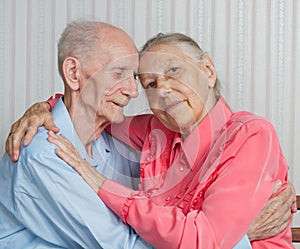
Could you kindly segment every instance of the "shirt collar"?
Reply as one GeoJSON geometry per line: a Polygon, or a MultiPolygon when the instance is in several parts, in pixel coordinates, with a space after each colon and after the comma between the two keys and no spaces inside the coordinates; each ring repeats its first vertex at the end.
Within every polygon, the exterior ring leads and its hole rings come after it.
{"type": "Polygon", "coordinates": [[[177,143],[179,143],[182,149],[191,169],[195,168],[196,162],[200,162],[201,158],[205,157],[213,142],[225,126],[226,122],[228,121],[232,114],[231,110],[222,97],[220,97],[216,104],[212,109],[193,131],[186,138],[184,142],[181,137],[181,134],[177,133],[173,141],[172,148],[174,149],[177,143]]]}

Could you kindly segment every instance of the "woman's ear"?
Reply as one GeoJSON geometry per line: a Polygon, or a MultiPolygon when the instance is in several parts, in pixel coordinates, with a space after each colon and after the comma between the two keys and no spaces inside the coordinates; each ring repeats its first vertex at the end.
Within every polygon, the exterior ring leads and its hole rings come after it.
{"type": "Polygon", "coordinates": [[[208,55],[204,55],[203,60],[202,58],[203,62],[202,61],[204,69],[204,70],[209,80],[209,87],[213,88],[216,82],[217,78],[215,69],[214,64],[212,60],[208,55]]]}
{"type": "Polygon", "coordinates": [[[80,87],[80,63],[76,58],[72,57],[67,57],[64,61],[62,67],[63,65],[63,72],[66,84],[74,91],[78,90],[80,87]]]}

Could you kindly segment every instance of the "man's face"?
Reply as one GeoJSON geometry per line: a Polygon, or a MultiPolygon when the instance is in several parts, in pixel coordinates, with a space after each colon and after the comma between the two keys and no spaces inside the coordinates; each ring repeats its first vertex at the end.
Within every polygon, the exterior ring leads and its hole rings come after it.
{"type": "MultiPolygon", "coordinates": [[[[103,50],[103,44],[99,57],[95,56],[84,63],[81,63],[83,66],[81,70],[82,80],[80,92],[77,103],[80,108],[74,108],[81,111],[77,117],[84,117],[85,123],[80,125],[81,127],[85,125],[89,126],[89,136],[93,133],[97,137],[100,135],[102,130],[110,123],[118,123],[122,122],[124,118],[123,111],[124,106],[126,106],[131,98],[138,95],[135,76],[138,69],[138,54],[134,45],[123,44],[126,42],[113,41],[103,50]]],[[[79,122],[82,120],[76,120],[79,122]]]]}
{"type": "Polygon", "coordinates": [[[95,122],[102,122],[104,121],[118,123],[123,121],[123,109],[128,103],[131,98],[137,96],[137,86],[135,76],[137,72],[138,62],[138,57],[137,53],[132,55],[127,55],[118,58],[114,58],[105,64],[102,68],[95,70],[92,76],[88,75],[81,96],[84,101],[84,104],[91,109],[91,114],[95,114],[95,122]]]}

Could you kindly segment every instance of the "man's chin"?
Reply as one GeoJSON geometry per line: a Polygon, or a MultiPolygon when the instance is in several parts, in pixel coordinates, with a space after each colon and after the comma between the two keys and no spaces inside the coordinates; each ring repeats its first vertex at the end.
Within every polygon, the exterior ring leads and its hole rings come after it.
{"type": "Polygon", "coordinates": [[[124,115],[123,114],[121,115],[114,115],[112,119],[111,123],[116,123],[114,124],[122,123],[124,120],[124,115]]]}

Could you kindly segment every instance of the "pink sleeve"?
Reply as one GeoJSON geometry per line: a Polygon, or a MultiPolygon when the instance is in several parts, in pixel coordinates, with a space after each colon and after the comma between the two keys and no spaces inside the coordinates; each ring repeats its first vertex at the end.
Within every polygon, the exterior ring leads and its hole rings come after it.
{"type": "MultiPolygon", "coordinates": [[[[226,149],[222,155],[217,177],[204,194],[204,200],[201,210],[193,210],[185,215],[179,207],[155,205],[145,192],[134,192],[111,181],[99,191],[99,195],[104,202],[126,222],[132,226],[140,236],[157,248],[188,248],[192,249],[223,248],[232,248],[245,234],[268,199],[271,195],[275,178],[287,182],[287,166],[282,156],[277,137],[273,128],[268,122],[262,122],[255,126],[250,123],[239,129],[238,135],[232,138],[228,143],[226,149]]],[[[288,239],[275,242],[277,237],[284,236],[284,231],[267,243],[273,248],[289,248],[288,239]]],[[[262,248],[260,243],[256,248],[262,248]]]]}
{"type": "Polygon", "coordinates": [[[151,129],[151,122],[153,115],[147,114],[135,116],[129,117],[125,117],[125,118],[123,122],[119,124],[111,124],[106,130],[112,134],[112,136],[122,141],[132,147],[140,151],[142,151],[143,146],[147,135],[149,133],[149,129],[151,129]]]}
{"type": "Polygon", "coordinates": [[[57,103],[59,99],[59,98],[63,96],[63,94],[55,94],[55,95],[50,97],[46,102],[50,105],[50,112],[51,112],[57,103]]]}

